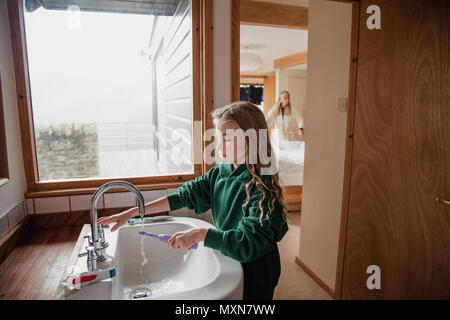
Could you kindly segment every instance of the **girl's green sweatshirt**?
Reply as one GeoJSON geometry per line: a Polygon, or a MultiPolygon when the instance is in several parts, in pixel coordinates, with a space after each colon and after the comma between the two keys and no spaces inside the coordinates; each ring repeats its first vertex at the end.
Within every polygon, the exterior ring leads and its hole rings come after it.
{"type": "MultiPolygon", "coordinates": [[[[275,200],[275,209],[271,214],[268,220],[264,219],[260,223],[260,211],[258,203],[262,198],[262,194],[253,182],[249,189],[250,195],[250,201],[244,209],[245,215],[243,215],[242,206],[247,200],[247,195],[245,191],[245,185],[252,177],[244,162],[235,169],[232,164],[223,162],[213,168],[203,175],[185,183],[179,188],[177,193],[172,193],[168,195],[170,210],[176,210],[185,207],[194,210],[198,215],[211,209],[213,221],[216,229],[212,228],[208,229],[204,242],[205,246],[218,250],[223,254],[237,260],[242,263],[244,274],[244,299],[272,299],[274,289],[278,282],[281,270],[280,259],[277,244],[283,237],[289,228],[283,218],[281,205],[275,200]]],[[[272,192],[266,191],[266,198],[262,204],[265,217],[273,196],[272,192]]],[[[263,176],[264,183],[268,183],[268,176],[263,176]]]]}

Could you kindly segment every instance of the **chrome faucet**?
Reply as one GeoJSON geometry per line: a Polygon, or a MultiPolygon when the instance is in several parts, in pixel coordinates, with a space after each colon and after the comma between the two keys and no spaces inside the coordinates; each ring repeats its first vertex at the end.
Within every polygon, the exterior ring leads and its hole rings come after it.
{"type": "Polygon", "coordinates": [[[105,260],[104,252],[109,245],[105,238],[104,230],[102,225],[98,226],[97,223],[97,203],[99,198],[108,190],[114,188],[123,188],[128,190],[136,195],[138,202],[139,213],[142,215],[145,214],[145,206],[144,199],[141,192],[131,183],[124,181],[111,181],[100,186],[94,194],[91,200],[90,212],[91,226],[91,236],[85,236],[88,240],[88,246],[86,247],[87,251],[78,255],[81,257],[87,255],[88,257],[88,267],[89,271],[97,271],[97,263],[105,260]],[[95,259],[95,263],[91,261],[95,259]]]}

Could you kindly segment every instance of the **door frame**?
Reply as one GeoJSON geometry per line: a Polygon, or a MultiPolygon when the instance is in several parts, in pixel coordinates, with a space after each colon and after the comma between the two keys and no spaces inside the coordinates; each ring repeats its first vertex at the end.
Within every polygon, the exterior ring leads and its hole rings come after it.
{"type": "MultiPolygon", "coordinates": [[[[342,283],[347,229],[350,189],[352,161],[354,127],[356,96],[356,87],[358,56],[360,0],[326,0],[329,1],[348,3],[352,5],[351,39],[348,100],[345,154],[344,171],[339,240],[336,273],[336,278],[334,291],[329,287],[307,267],[311,274],[310,274],[328,293],[332,293],[334,299],[341,299],[342,295],[342,283]]],[[[231,0],[231,52],[230,56],[231,62],[231,101],[238,101],[240,97],[239,93],[240,75],[240,0],[231,0]]]]}

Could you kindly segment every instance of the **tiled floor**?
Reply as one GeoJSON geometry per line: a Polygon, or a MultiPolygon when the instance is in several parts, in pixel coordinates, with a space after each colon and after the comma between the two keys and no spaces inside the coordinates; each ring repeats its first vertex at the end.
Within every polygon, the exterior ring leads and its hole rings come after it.
{"type": "Polygon", "coordinates": [[[278,244],[280,252],[281,262],[281,275],[278,285],[275,290],[274,295],[274,300],[329,300],[333,298],[325,291],[308,275],[295,263],[294,259],[299,253],[300,227],[300,212],[293,212],[288,214],[290,220],[288,220],[289,226],[289,230],[282,240],[278,244]]]}

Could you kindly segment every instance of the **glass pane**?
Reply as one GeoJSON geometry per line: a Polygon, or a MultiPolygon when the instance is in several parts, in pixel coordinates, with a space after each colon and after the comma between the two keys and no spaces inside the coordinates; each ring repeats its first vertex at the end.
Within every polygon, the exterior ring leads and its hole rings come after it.
{"type": "MultiPolygon", "coordinates": [[[[40,181],[78,179],[114,178],[155,176],[193,173],[192,148],[192,60],[191,20],[188,0],[168,1],[165,8],[160,0],[157,10],[147,10],[154,13],[142,14],[128,13],[137,1],[122,0],[116,8],[112,8],[109,1],[107,10],[99,9],[104,1],[85,1],[86,7],[68,6],[67,10],[56,9],[31,8],[27,0],[24,10],[25,29],[38,169],[40,181]],[[179,142],[176,132],[183,128],[183,143],[179,142]],[[89,2],[96,4],[96,11],[90,11],[89,2]],[[180,163],[178,154],[181,150],[185,156],[180,163]]],[[[59,7],[66,6],[69,1],[61,0],[59,7]]]]}

